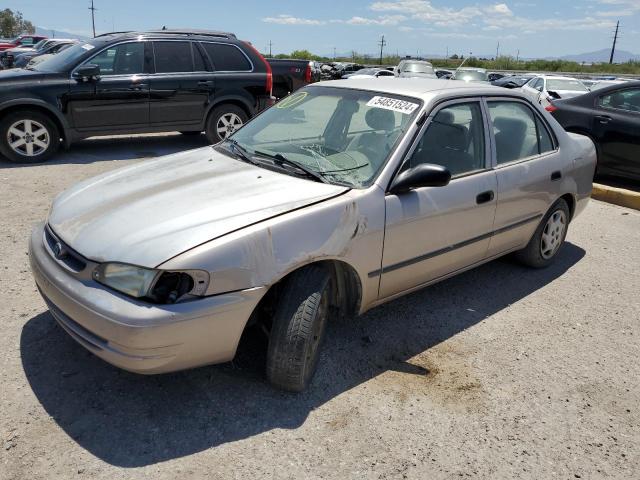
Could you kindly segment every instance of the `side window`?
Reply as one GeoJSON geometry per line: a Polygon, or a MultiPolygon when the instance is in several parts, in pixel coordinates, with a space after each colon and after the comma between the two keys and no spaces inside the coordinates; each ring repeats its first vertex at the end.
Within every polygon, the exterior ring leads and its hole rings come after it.
{"type": "Polygon", "coordinates": [[[483,169],[485,168],[485,150],[484,127],[480,105],[476,102],[457,104],[441,109],[432,120],[408,162],[408,167],[414,167],[423,163],[442,165],[450,170],[452,177],[483,169]]]}
{"type": "Polygon", "coordinates": [[[34,43],[34,39],[30,37],[26,37],[28,38],[23,38],[20,43],[22,45],[26,46],[33,45],[34,43]]]}
{"type": "Polygon", "coordinates": [[[496,144],[497,163],[502,164],[540,154],[540,149],[536,118],[530,108],[520,102],[502,101],[492,101],[488,103],[496,144]]]}
{"type": "Polygon", "coordinates": [[[102,75],[113,75],[138,74],[144,72],[144,43],[140,42],[134,42],[117,45],[104,50],[84,63],[86,64],[95,64],[99,66],[102,75]]]}
{"type": "Polygon", "coordinates": [[[197,44],[192,44],[194,60],[194,72],[203,72],[208,70],[204,56],[197,44]]]}
{"type": "Polygon", "coordinates": [[[535,118],[536,122],[537,131],[539,147],[539,152],[540,154],[552,151],[554,150],[554,145],[548,129],[545,126],[543,120],[536,116],[535,118]]]}
{"type": "Polygon", "coordinates": [[[190,42],[181,42],[155,41],[153,43],[155,62],[155,69],[156,73],[168,73],[193,72],[193,62],[190,42]]]}
{"type": "Polygon", "coordinates": [[[235,71],[252,71],[252,66],[240,49],[233,45],[216,43],[202,43],[213,64],[216,71],[230,72],[235,71]]]}
{"type": "Polygon", "coordinates": [[[640,89],[628,89],[626,90],[613,92],[610,94],[600,97],[598,102],[601,107],[618,109],[636,112],[640,112],[640,89]]]}

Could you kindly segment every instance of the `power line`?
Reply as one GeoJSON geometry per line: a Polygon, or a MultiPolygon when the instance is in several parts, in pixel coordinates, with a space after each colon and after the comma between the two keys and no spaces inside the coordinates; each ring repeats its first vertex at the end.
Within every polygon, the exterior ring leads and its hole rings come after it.
{"type": "Polygon", "coordinates": [[[613,41],[613,44],[611,52],[609,64],[613,64],[614,57],[616,45],[618,37],[619,27],[620,23],[618,20],[616,27],[615,33],[613,41]]]}
{"type": "Polygon", "coordinates": [[[93,35],[94,39],[96,37],[95,22],[95,11],[97,10],[94,6],[94,0],[91,0],[91,7],[89,7],[89,9],[91,12],[92,19],[93,35]]]}
{"type": "Polygon", "coordinates": [[[380,47],[380,63],[378,64],[382,65],[383,53],[383,49],[385,45],[386,47],[387,41],[386,43],[385,38],[383,34],[381,38],[381,39],[378,43],[378,44],[380,47]]]}

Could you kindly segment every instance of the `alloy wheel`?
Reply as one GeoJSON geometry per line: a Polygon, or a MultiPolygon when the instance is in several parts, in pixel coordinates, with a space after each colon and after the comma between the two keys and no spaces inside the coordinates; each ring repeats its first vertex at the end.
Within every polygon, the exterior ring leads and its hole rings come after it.
{"type": "Polygon", "coordinates": [[[228,113],[221,116],[218,121],[216,125],[216,130],[221,139],[225,139],[241,127],[243,126],[243,121],[237,114],[233,113],[228,113]]]}
{"type": "Polygon", "coordinates": [[[40,155],[47,150],[50,144],[51,140],[49,132],[42,124],[34,120],[24,119],[13,123],[7,131],[7,142],[10,148],[15,152],[20,155],[28,157],[34,157],[40,155]]]}

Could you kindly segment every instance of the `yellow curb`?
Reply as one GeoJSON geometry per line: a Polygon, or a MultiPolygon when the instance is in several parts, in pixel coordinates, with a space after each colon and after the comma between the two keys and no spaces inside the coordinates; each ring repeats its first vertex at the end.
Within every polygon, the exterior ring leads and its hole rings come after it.
{"type": "Polygon", "coordinates": [[[592,197],[597,200],[637,210],[640,210],[640,192],[635,192],[630,190],[608,186],[600,184],[593,184],[592,197]]]}

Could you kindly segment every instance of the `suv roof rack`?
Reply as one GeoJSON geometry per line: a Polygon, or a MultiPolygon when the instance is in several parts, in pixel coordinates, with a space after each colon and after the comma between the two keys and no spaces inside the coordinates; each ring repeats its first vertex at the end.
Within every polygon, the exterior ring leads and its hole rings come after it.
{"type": "Polygon", "coordinates": [[[191,29],[160,29],[156,30],[151,30],[142,33],[165,34],[182,35],[205,36],[209,36],[221,38],[237,38],[234,33],[218,31],[203,30],[191,29]]]}
{"type": "Polygon", "coordinates": [[[108,32],[97,35],[93,38],[98,38],[112,35],[125,34],[130,33],[134,33],[131,31],[116,31],[112,32],[108,32]]]}

